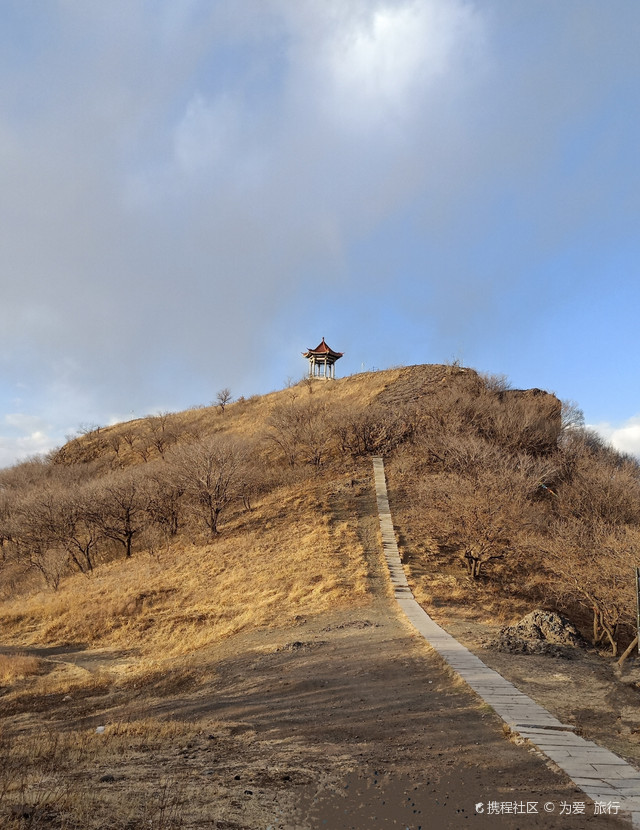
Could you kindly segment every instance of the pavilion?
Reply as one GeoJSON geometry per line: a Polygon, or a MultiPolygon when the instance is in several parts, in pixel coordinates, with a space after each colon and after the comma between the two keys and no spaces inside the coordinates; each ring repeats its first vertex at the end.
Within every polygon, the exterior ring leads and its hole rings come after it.
{"type": "Polygon", "coordinates": [[[303,356],[309,360],[309,378],[335,379],[335,362],[343,356],[343,353],[337,352],[331,349],[326,343],[323,336],[321,343],[314,349],[310,349],[303,353],[303,356]]]}

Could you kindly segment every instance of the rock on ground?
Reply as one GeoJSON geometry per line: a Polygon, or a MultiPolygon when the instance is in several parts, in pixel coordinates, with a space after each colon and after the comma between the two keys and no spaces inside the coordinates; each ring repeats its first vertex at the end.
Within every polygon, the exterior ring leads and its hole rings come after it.
{"type": "Polygon", "coordinates": [[[557,613],[540,609],[536,609],[527,615],[515,625],[503,627],[491,645],[501,651],[522,654],[547,654],[553,656],[571,658],[574,648],[584,648],[586,643],[575,627],[568,619],[557,613]]]}

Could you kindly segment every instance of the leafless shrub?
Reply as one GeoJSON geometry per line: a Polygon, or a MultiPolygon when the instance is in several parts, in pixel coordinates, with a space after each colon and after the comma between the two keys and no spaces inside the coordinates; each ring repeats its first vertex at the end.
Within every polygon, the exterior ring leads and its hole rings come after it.
{"type": "Polygon", "coordinates": [[[340,451],[355,458],[380,452],[389,452],[413,435],[416,427],[415,410],[411,407],[400,407],[390,408],[375,404],[365,408],[353,406],[345,407],[333,412],[332,427],[339,443],[340,451]]]}
{"type": "Polygon", "coordinates": [[[558,490],[559,498],[555,506],[559,517],[573,517],[588,521],[599,519],[612,525],[640,525],[640,467],[635,460],[617,453],[598,441],[594,442],[592,437],[587,431],[575,434],[563,453],[563,480],[558,490]]]}
{"type": "Polygon", "coordinates": [[[168,537],[175,537],[179,530],[183,519],[185,488],[184,483],[174,473],[172,466],[163,462],[150,464],[146,470],[148,489],[147,511],[152,521],[164,531],[168,537]]]}
{"type": "Polygon", "coordinates": [[[319,467],[330,453],[334,438],[329,411],[326,403],[310,399],[300,400],[295,392],[291,392],[288,400],[275,406],[267,419],[266,441],[277,449],[282,460],[292,467],[299,463],[307,463],[319,467]]]}
{"type": "Polygon", "coordinates": [[[584,414],[575,401],[569,400],[562,400],[561,419],[562,434],[571,431],[584,428],[585,423],[584,414]]]}
{"type": "Polygon", "coordinates": [[[218,391],[216,397],[215,402],[219,409],[221,414],[224,415],[224,412],[227,405],[232,399],[232,394],[229,388],[225,388],[218,391]]]}
{"type": "Polygon", "coordinates": [[[177,441],[177,432],[173,427],[171,423],[169,413],[162,412],[157,415],[147,419],[148,440],[150,444],[161,458],[164,458],[166,450],[177,441]]]}
{"type": "Polygon", "coordinates": [[[545,564],[549,571],[548,592],[558,605],[579,605],[586,614],[592,614],[593,626],[593,642],[596,646],[606,637],[615,658],[622,642],[629,642],[635,623],[635,604],[634,569],[638,562],[640,531],[637,527],[611,525],[597,518],[590,520],[568,518],[555,522],[545,542],[545,564]]]}
{"type": "Polygon", "coordinates": [[[503,374],[495,374],[485,373],[480,375],[484,388],[489,392],[495,394],[504,392],[511,389],[511,384],[507,376],[503,374]]]}
{"type": "Polygon", "coordinates": [[[141,535],[146,525],[148,513],[149,490],[145,479],[138,469],[132,469],[108,474],[93,484],[87,492],[87,520],[97,528],[101,536],[115,542],[123,547],[127,558],[132,556],[134,539],[141,535]]]}
{"type": "Polygon", "coordinates": [[[171,466],[172,474],[183,489],[186,498],[196,516],[202,520],[213,537],[218,534],[221,515],[233,500],[238,497],[241,481],[240,472],[247,453],[241,442],[225,436],[213,435],[176,448],[172,452],[168,462],[171,466]]]}
{"type": "Polygon", "coordinates": [[[506,464],[503,459],[493,458],[494,464],[485,468],[473,467],[466,476],[457,471],[428,476],[418,488],[421,510],[441,548],[459,557],[472,578],[477,579],[492,562],[506,562],[512,572],[527,568],[528,536],[540,523],[538,507],[530,498],[537,485],[539,471],[519,462],[506,464]]]}
{"type": "Polygon", "coordinates": [[[284,461],[292,467],[298,462],[300,453],[304,430],[304,419],[303,412],[296,400],[296,394],[292,393],[287,401],[276,405],[272,410],[267,419],[266,441],[276,447],[284,461]]]}

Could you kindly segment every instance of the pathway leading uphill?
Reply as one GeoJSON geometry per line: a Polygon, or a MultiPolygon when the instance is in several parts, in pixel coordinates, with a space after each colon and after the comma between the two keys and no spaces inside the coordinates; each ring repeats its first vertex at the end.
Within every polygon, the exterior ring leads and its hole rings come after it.
{"type": "Polygon", "coordinates": [[[495,671],[491,669],[436,623],[431,618],[413,597],[399,556],[388,499],[383,459],[375,456],[373,460],[377,504],[384,551],[396,600],[409,621],[446,662],[502,719],[512,732],[527,740],[562,769],[583,792],[596,803],[619,803],[621,811],[629,814],[634,827],[640,828],[640,772],[610,751],[575,734],[574,727],[560,722],[550,712],[523,693],[495,671]]]}

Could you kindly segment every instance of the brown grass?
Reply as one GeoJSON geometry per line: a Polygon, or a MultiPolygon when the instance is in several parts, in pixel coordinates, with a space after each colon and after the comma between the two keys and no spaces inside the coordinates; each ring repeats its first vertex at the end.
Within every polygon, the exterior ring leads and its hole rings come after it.
{"type": "Polygon", "coordinates": [[[41,661],[36,657],[18,653],[19,654],[0,654],[0,684],[10,684],[14,681],[20,679],[33,675],[38,674],[41,669],[41,661]]]}
{"type": "Polygon", "coordinates": [[[102,735],[90,730],[60,733],[43,730],[33,734],[13,736],[10,740],[0,735],[0,812],[4,819],[3,827],[30,828],[58,827],[66,829],[145,827],[157,830],[181,827],[185,801],[194,795],[193,784],[183,770],[180,776],[160,773],[147,779],[136,780],[136,766],[148,760],[149,753],[181,751],[199,732],[190,723],[145,719],[107,726],[102,735]]]}
{"type": "MultiPolygon", "coordinates": [[[[186,811],[191,827],[211,826],[211,805],[230,804],[237,811],[213,817],[227,827],[247,826],[238,807],[244,784],[229,784],[226,798],[213,778],[193,780],[188,752],[196,744],[203,760],[214,757],[206,726],[151,719],[109,723],[114,701],[133,699],[146,714],[148,703],[165,697],[167,706],[191,689],[204,698],[205,685],[244,639],[233,636],[261,629],[287,627],[299,620],[346,608],[365,607],[371,600],[364,546],[374,547],[358,524],[357,477],[371,489],[369,447],[359,455],[334,432],[332,449],[313,466],[295,458],[291,468],[264,439],[274,407],[293,401],[326,403],[329,415],[364,412],[378,425],[378,416],[405,412],[407,429],[382,440],[378,451],[385,456],[392,512],[399,532],[399,544],[415,596],[445,621],[449,614],[483,622],[512,622],[542,596],[546,577],[535,555],[491,562],[478,580],[466,573],[455,536],[463,510],[478,492],[489,492],[483,475],[491,468],[500,498],[512,501],[513,488],[504,487],[505,469],[515,481],[523,469],[531,479],[531,540],[520,532],[521,516],[516,516],[512,548],[536,550],[536,515],[560,513],[559,485],[570,479],[567,460],[555,447],[557,420],[539,412],[536,399],[490,390],[472,370],[436,366],[412,367],[359,375],[329,383],[318,381],[228,405],[223,415],[216,406],[166,416],[166,426],[177,444],[215,433],[255,439],[257,484],[251,492],[252,510],[238,498],[224,515],[221,535],[212,541],[195,521],[180,520],[180,534],[169,544],[142,536],[130,560],[109,549],[90,576],[65,574],[57,591],[34,590],[33,575],[8,561],[0,620],[3,642],[21,648],[68,644],[78,662],[39,659],[26,653],[0,657],[0,671],[7,728],[19,733],[0,737],[0,822],[9,815],[7,827],[99,830],[180,828],[186,811]],[[447,528],[434,511],[435,499],[448,485],[453,506],[447,528]],[[41,728],[56,707],[62,713],[60,734],[41,728]],[[70,730],[104,716],[105,732],[70,730]],[[538,493],[538,480],[553,489],[553,497],[538,493]],[[535,440],[529,447],[525,423],[535,440]]],[[[80,475],[96,462],[97,475],[155,458],[159,451],[149,440],[153,425],[147,418],[98,430],[69,443],[58,458],[80,475]]],[[[602,491],[603,507],[614,503],[609,491],[584,477],[589,498],[602,491]]],[[[622,492],[629,490],[616,459],[612,467],[622,492]]],[[[234,748],[218,762],[227,770],[234,748]]],[[[568,510],[575,510],[575,499],[567,499],[568,510]]],[[[267,826],[256,818],[251,826],[267,826]]]]}
{"type": "MultiPolygon", "coordinates": [[[[166,429],[181,442],[192,440],[193,436],[217,433],[240,437],[254,437],[259,426],[265,424],[274,407],[291,401],[311,399],[337,407],[353,405],[364,408],[411,370],[406,367],[379,372],[367,372],[329,382],[317,380],[310,383],[302,381],[285,389],[227,404],[223,415],[217,405],[198,407],[181,412],[169,414],[166,419],[166,429]]],[[[104,460],[113,453],[113,442],[120,438],[118,466],[139,463],[142,459],[133,447],[141,442],[148,426],[148,419],[141,418],[107,427],[103,427],[69,442],[61,451],[61,457],[68,463],[99,458],[104,460]],[[125,438],[132,435],[136,440],[128,444],[125,438]]],[[[151,460],[159,454],[152,448],[148,456],[151,460]]]]}
{"type": "Polygon", "coordinates": [[[356,531],[347,521],[331,525],[325,500],[313,492],[300,493],[293,488],[282,488],[250,513],[238,515],[217,540],[208,544],[176,547],[156,555],[140,554],[130,561],[120,560],[101,567],[91,579],[78,575],[65,581],[58,592],[40,592],[0,606],[0,620],[5,638],[21,644],[81,643],[100,648],[135,648],[140,654],[161,659],[186,654],[247,629],[282,624],[299,615],[315,615],[324,611],[367,601],[366,569],[356,531]]]}

